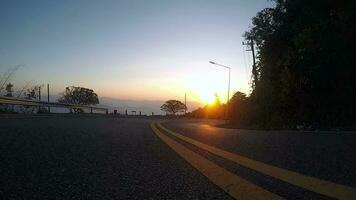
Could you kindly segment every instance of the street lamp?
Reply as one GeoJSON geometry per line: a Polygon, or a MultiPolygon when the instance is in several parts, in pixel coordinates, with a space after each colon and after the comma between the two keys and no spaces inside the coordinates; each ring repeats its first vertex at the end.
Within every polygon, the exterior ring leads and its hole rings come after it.
{"type": "Polygon", "coordinates": [[[228,121],[228,116],[229,112],[228,114],[229,105],[229,101],[230,85],[230,78],[231,68],[227,66],[211,61],[209,61],[209,63],[215,65],[228,69],[229,76],[228,80],[228,84],[227,99],[226,109],[225,113],[226,117],[226,121],[228,121]]]}

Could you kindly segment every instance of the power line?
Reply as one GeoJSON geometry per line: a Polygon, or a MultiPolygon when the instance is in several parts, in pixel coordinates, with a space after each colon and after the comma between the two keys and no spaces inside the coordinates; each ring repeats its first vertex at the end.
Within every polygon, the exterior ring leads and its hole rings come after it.
{"type": "Polygon", "coordinates": [[[187,96],[185,92],[185,96],[184,100],[185,104],[184,102],[185,106],[185,115],[187,110],[186,98],[187,96]]]}

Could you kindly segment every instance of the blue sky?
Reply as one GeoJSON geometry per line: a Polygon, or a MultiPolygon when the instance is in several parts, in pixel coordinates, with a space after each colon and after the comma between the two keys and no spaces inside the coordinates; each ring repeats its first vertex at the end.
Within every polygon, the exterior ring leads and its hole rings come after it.
{"type": "Polygon", "coordinates": [[[51,83],[52,93],[59,93],[67,86],[73,85],[93,88],[101,96],[125,99],[148,100],[162,100],[181,97],[186,93],[193,100],[205,102],[216,93],[225,99],[227,83],[227,71],[211,65],[207,61],[212,60],[232,67],[232,91],[241,90],[247,93],[250,73],[249,52],[244,52],[241,44],[243,40],[242,35],[248,28],[251,23],[251,19],[260,9],[273,6],[273,2],[264,0],[206,1],[165,0],[159,1],[133,1],[85,0],[67,1],[63,0],[29,1],[2,0],[0,8],[0,73],[4,73],[7,68],[20,64],[25,64],[11,80],[17,87],[22,87],[29,79],[39,84],[51,83]]]}

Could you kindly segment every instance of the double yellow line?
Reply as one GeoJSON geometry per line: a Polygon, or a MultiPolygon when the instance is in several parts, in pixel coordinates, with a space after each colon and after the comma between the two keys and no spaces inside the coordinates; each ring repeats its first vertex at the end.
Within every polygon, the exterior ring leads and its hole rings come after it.
{"type": "Polygon", "coordinates": [[[173,136],[223,158],[261,173],[314,192],[330,197],[338,199],[356,199],[356,189],[351,187],[342,185],[312,177],[257,161],[235,154],[223,150],[200,142],[172,131],[164,127],[159,123],[151,122],[151,127],[158,137],[162,139],[165,143],[178,153],[182,157],[214,183],[232,196],[237,199],[281,199],[283,198],[241,178],[197,154],[167,136],[158,129],[160,129],[173,136]]]}

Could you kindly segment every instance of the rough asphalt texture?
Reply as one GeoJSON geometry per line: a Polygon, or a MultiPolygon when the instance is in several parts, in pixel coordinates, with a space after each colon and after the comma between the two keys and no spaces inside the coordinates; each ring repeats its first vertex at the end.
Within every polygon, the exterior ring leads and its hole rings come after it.
{"type": "Polygon", "coordinates": [[[231,199],[228,195],[214,185],[182,159],[173,151],[156,137],[151,130],[149,124],[150,120],[140,119],[77,117],[46,117],[42,118],[0,119],[0,199],[231,199]]]}
{"type": "Polygon", "coordinates": [[[256,185],[280,196],[286,199],[290,199],[323,200],[332,199],[323,195],[315,193],[285,182],[267,175],[262,174],[250,169],[223,158],[215,155],[205,150],[199,148],[189,143],[179,140],[170,134],[166,134],[177,141],[186,147],[192,150],[202,156],[212,161],[218,165],[246,180],[247,180],[256,185]]]}
{"type": "Polygon", "coordinates": [[[211,145],[260,161],[280,167],[305,174],[349,186],[356,187],[356,132],[343,133],[331,132],[309,132],[287,131],[264,131],[244,130],[217,128],[213,126],[223,122],[219,121],[189,120],[181,120],[179,121],[172,121],[164,122],[163,125],[176,132],[211,145]]]}

